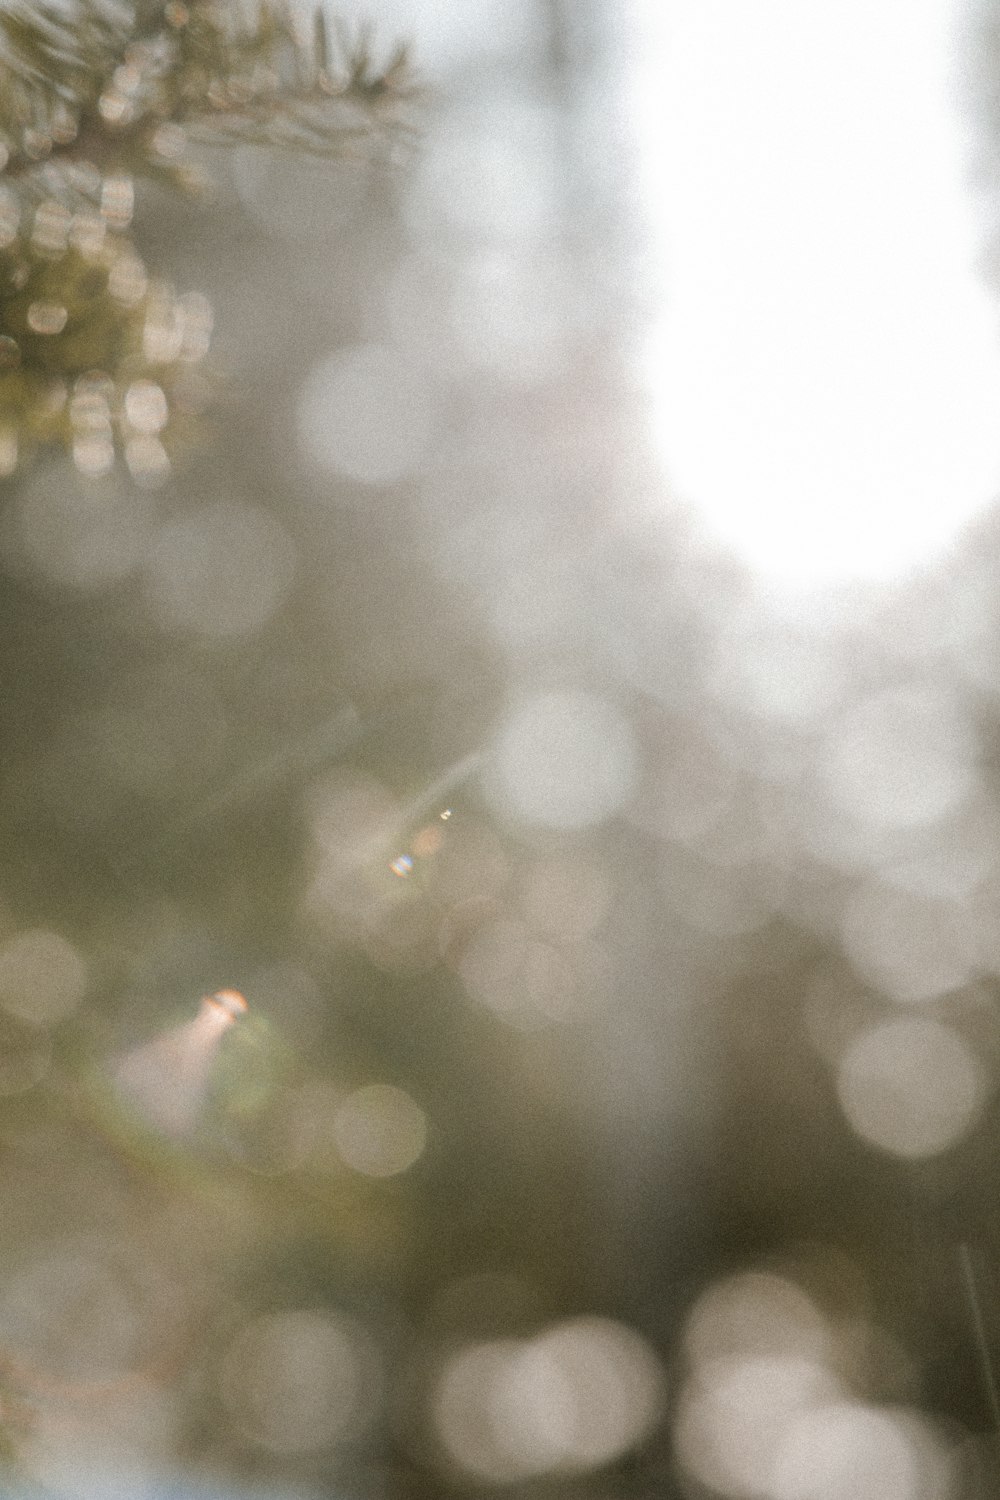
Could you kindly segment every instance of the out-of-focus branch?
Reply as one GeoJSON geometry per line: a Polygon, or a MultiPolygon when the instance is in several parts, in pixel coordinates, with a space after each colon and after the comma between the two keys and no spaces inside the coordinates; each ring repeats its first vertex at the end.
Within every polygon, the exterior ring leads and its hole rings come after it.
{"type": "Polygon", "coordinates": [[[192,407],[190,366],[206,349],[207,315],[199,298],[193,324],[169,287],[148,272],[129,237],[133,177],[148,177],[187,193],[204,187],[204,174],[193,150],[197,144],[259,146],[321,156],[381,154],[412,135],[415,89],[404,48],[377,66],[369,36],[331,28],[321,10],[302,22],[282,0],[217,4],[204,0],[125,4],[120,0],[75,0],[59,5],[16,1],[0,11],[0,475],[12,472],[40,443],[65,442],[83,471],[99,475],[123,450],[136,477],[154,483],[170,469],[164,442],[179,429],[173,416],[192,407]]]}

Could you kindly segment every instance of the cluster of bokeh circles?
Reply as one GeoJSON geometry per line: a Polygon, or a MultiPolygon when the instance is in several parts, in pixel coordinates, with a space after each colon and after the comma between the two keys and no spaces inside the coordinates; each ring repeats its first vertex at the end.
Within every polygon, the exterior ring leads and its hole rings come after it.
{"type": "MultiPolygon", "coordinates": [[[[158,1497],[178,1465],[300,1495],[414,1493],[605,1496],[648,1492],[727,1500],[986,1500],[989,1453],[968,1422],[932,1414],[919,1349],[865,1280],[878,1236],[844,1195],[857,1261],[828,1245],[757,1265],[760,1238],[784,1239],[783,1168],[799,1184],[815,1165],[781,1113],[789,1099],[814,1108],[817,1180],[923,1185],[922,1162],[947,1174],[988,1128],[1000,1064],[1000,816],[990,744],[1000,683],[995,542],[987,530],[903,581],[783,592],[708,541],[648,462],[627,350],[637,254],[616,241],[626,178],[624,44],[599,5],[393,3],[380,19],[416,32],[445,81],[418,157],[393,184],[369,161],[296,162],[248,148],[217,165],[224,247],[160,219],[183,276],[213,294],[219,355],[238,397],[219,420],[219,451],[169,468],[157,456],[169,392],[145,369],[118,394],[86,380],[64,393],[73,453],[20,476],[0,515],[0,562],[12,585],[11,749],[3,830],[36,867],[0,919],[0,1104],[10,1108],[0,1325],[0,1409],[31,1477],[63,1499],[158,1497]],[[197,1058],[196,997],[214,983],[239,983],[250,1012],[197,1058]],[[719,1188],[747,1166],[765,1204],[748,1230],[719,1188]],[[729,1038],[760,1024],[752,1066],[741,1075],[729,1038]],[[111,466],[107,444],[125,432],[135,463],[111,466]]],[[[129,268],[150,361],[196,363],[213,320],[200,296],[161,303],[129,268]]]]}
{"type": "Polygon", "coordinates": [[[977,1491],[964,1488],[975,1468],[975,1457],[964,1447],[962,1434],[945,1423],[929,1419],[912,1400],[913,1374],[905,1353],[858,1305],[856,1273],[843,1266],[813,1264],[811,1268],[760,1269],[743,1272],[711,1284],[693,1304],[683,1333],[683,1380],[673,1419],[677,1460],[699,1487],[693,1493],[777,1500],[847,1500],[847,1496],[907,1500],[940,1500],[977,1491]],[[819,1268],[819,1288],[835,1289],[840,1306],[826,1306],[814,1288],[819,1268]],[[853,1281],[854,1296],[845,1305],[844,1291],[853,1281]]]}

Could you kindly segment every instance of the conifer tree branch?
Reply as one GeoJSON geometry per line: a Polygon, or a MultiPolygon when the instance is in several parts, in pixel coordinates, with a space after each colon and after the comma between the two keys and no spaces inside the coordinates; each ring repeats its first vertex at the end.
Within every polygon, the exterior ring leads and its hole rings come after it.
{"type": "Polygon", "coordinates": [[[181,298],[146,269],[129,235],[133,206],[132,178],[144,175],[190,191],[202,182],[191,143],[266,146],[325,156],[375,152],[413,132],[406,110],[415,92],[403,48],[378,67],[366,33],[350,38],[317,10],[307,24],[279,0],[12,0],[0,10],[0,479],[41,443],[65,443],[83,473],[104,473],[120,450],[139,483],[157,483],[170,469],[165,443],[185,427],[202,399],[191,370],[207,349],[210,314],[203,298],[181,298]]]}
{"type": "Polygon", "coordinates": [[[89,161],[102,170],[125,170],[184,179],[171,158],[179,154],[179,127],[192,139],[218,144],[251,143],[327,155],[354,148],[359,139],[371,144],[405,136],[411,128],[404,111],[415,92],[404,49],[399,49],[381,69],[374,64],[366,36],[332,42],[323,12],[317,11],[310,31],[296,25],[285,5],[269,0],[252,13],[238,4],[219,6],[208,0],[173,0],[128,12],[110,0],[78,0],[72,12],[57,11],[46,4],[0,12],[0,157],[6,152],[5,177],[33,174],[43,162],[89,161]]]}

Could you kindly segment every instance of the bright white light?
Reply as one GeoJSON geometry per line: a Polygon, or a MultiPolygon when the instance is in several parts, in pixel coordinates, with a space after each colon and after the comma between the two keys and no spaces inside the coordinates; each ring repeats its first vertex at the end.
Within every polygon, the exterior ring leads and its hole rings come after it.
{"type": "Polygon", "coordinates": [[[633,0],[636,66],[634,101],[642,193],[663,307],[644,355],[655,437],[671,487],[700,514],[709,533],[764,573],[791,583],[899,575],[940,551],[968,520],[992,501],[1000,476],[1000,364],[993,304],[973,271],[981,239],[966,184],[971,154],[960,121],[960,85],[955,75],[957,0],[848,0],[831,7],[792,0],[633,0]]]}

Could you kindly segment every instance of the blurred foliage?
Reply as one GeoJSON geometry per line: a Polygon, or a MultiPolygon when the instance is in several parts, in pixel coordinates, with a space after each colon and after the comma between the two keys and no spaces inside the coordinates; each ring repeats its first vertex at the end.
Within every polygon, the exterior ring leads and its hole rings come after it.
{"type": "Polygon", "coordinates": [[[169,283],[147,270],[131,235],[134,178],[145,178],[188,194],[203,195],[208,183],[193,154],[199,145],[254,144],[323,156],[383,150],[406,136],[405,106],[414,94],[404,48],[376,67],[366,39],[331,30],[320,10],[304,30],[284,5],[118,4],[111,0],[80,0],[67,6],[14,5],[0,13],[0,307],[0,474],[10,474],[42,444],[66,444],[82,473],[102,474],[122,451],[135,479],[158,484],[203,397],[190,369],[207,352],[210,317],[202,301],[177,298],[169,283]]]}

